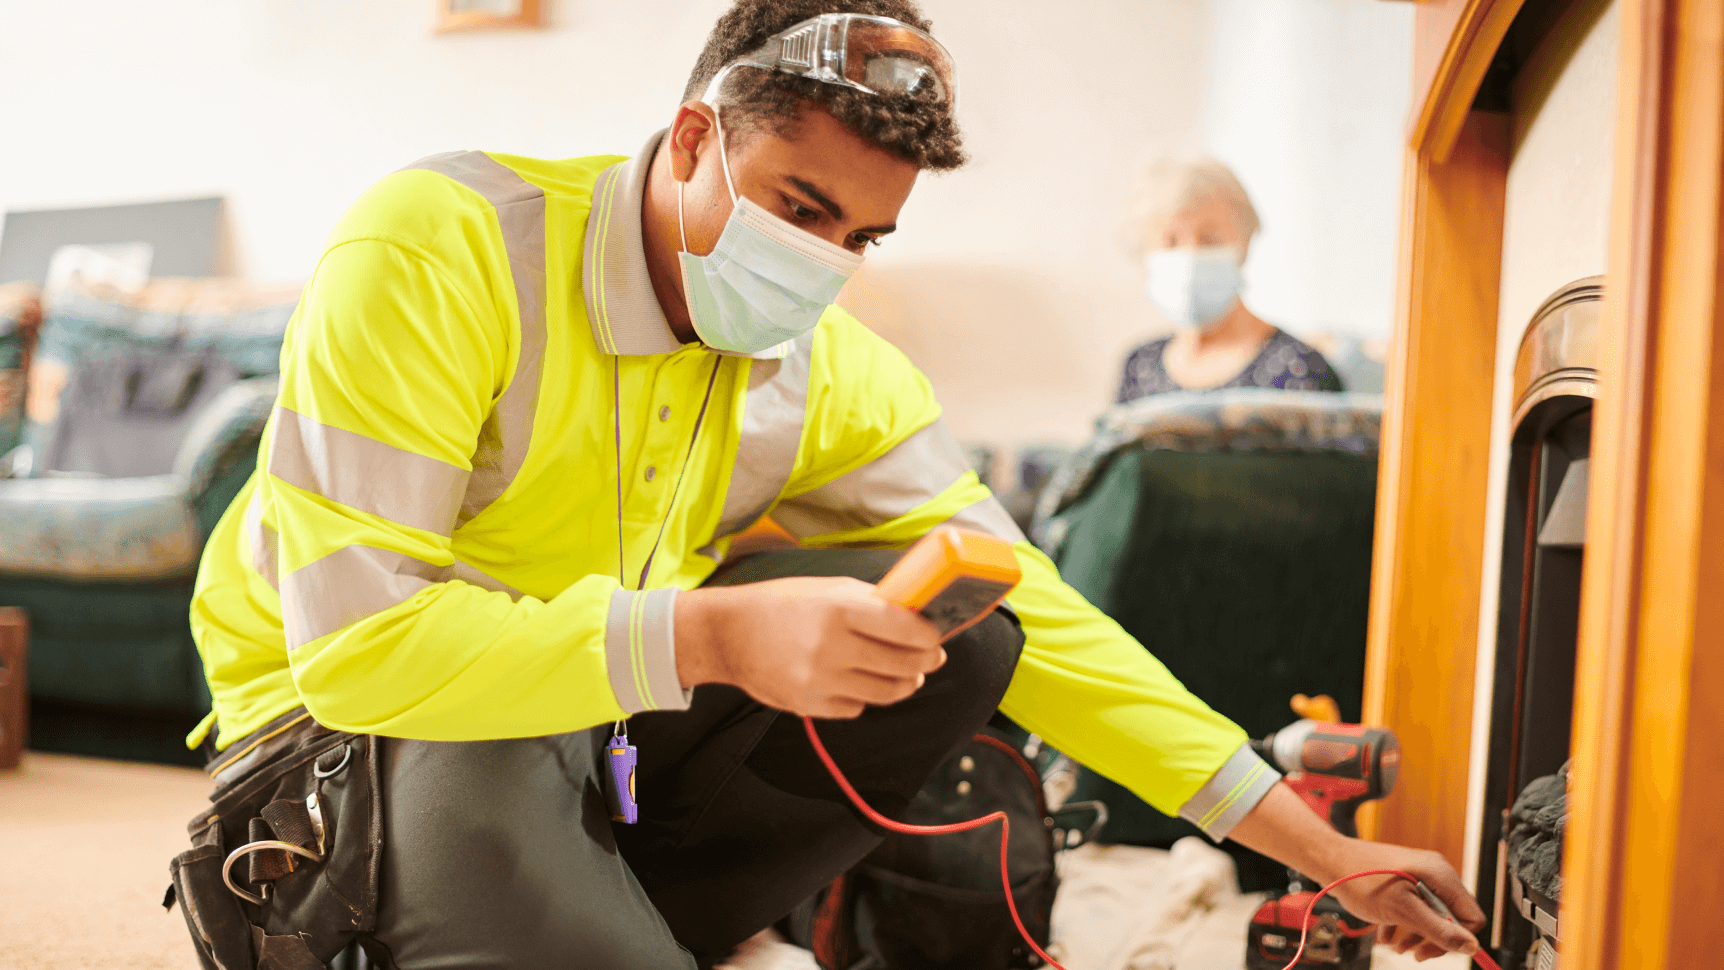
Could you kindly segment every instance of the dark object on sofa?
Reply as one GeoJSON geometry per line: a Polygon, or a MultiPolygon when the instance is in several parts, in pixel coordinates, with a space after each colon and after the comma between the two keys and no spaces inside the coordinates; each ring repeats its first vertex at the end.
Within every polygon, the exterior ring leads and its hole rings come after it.
{"type": "MultiPolygon", "coordinates": [[[[1375,497],[1380,398],[1373,395],[1241,390],[1151,397],[1116,408],[1103,418],[1098,435],[1063,467],[1044,495],[1036,533],[1067,581],[1147,646],[1191,691],[1256,737],[1294,721],[1288,702],[1295,693],[1332,695],[1349,721],[1360,716],[1375,497]]],[[[1071,799],[1105,801],[1111,813],[1098,841],[1165,846],[1200,831],[1189,823],[1163,815],[1109,779],[1083,768],[1071,799]]],[[[1285,871],[1276,863],[1229,843],[1246,891],[1285,885],[1285,871]]]]}
{"type": "Polygon", "coordinates": [[[52,439],[38,460],[42,472],[121,478],[170,473],[179,447],[196,421],[228,387],[241,378],[238,368],[222,357],[204,350],[150,349],[117,352],[82,363],[62,397],[61,410],[52,439]]]}
{"type": "Polygon", "coordinates": [[[182,741],[208,708],[209,698],[187,619],[197,563],[207,536],[255,467],[258,440],[274,402],[280,343],[297,298],[297,290],[261,290],[231,281],[160,280],[133,296],[90,287],[54,294],[30,369],[23,443],[3,466],[13,477],[0,481],[0,605],[25,608],[31,620],[31,745],[36,749],[149,760],[201,763],[182,741]]]}

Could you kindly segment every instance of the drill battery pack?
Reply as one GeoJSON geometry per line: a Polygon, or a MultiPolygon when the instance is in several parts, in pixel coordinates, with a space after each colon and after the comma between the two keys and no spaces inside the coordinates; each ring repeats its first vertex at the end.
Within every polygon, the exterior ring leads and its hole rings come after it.
{"type": "Polygon", "coordinates": [[[1297,967],[1328,970],[1369,970],[1377,927],[1354,916],[1331,897],[1326,896],[1318,901],[1308,920],[1305,916],[1314,894],[1310,892],[1293,892],[1268,900],[1256,912],[1249,927],[1245,970],[1283,970],[1299,948],[1301,933],[1308,926],[1308,941],[1297,967]]]}

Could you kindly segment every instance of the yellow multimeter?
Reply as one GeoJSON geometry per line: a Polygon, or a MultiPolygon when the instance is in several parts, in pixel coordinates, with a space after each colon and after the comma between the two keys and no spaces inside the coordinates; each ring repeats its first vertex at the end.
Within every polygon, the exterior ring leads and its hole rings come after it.
{"type": "Polygon", "coordinates": [[[1012,543],[987,534],[946,525],[933,530],[912,546],[877,585],[877,594],[888,601],[920,613],[941,631],[943,643],[988,615],[1020,581],[1022,575],[1012,543]]]}

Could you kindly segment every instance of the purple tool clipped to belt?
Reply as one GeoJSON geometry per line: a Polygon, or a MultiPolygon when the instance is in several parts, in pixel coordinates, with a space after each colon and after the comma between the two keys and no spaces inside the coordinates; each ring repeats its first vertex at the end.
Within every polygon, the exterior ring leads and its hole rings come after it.
{"type": "Polygon", "coordinates": [[[609,767],[609,781],[607,792],[612,821],[634,824],[638,821],[638,806],[635,800],[635,772],[637,761],[637,748],[628,741],[625,727],[619,721],[607,745],[606,754],[609,767]]]}

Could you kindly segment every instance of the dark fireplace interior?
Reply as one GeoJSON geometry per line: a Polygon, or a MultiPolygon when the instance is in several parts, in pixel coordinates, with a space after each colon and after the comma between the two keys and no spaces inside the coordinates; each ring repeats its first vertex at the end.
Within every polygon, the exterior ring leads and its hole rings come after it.
{"type": "Polygon", "coordinates": [[[1595,373],[1591,367],[1600,292],[1595,280],[1561,290],[1542,307],[1523,344],[1517,369],[1518,396],[1508,479],[1484,811],[1477,880],[1480,902],[1491,921],[1487,940],[1504,970],[1556,970],[1559,958],[1562,835],[1567,813],[1566,777],[1570,746],[1595,373]]]}

